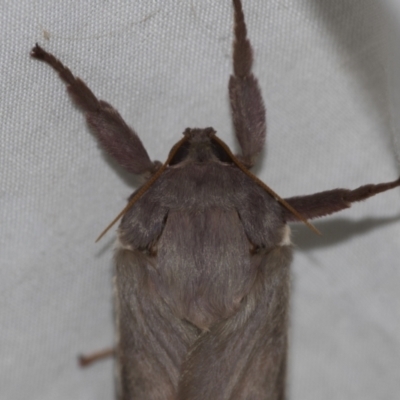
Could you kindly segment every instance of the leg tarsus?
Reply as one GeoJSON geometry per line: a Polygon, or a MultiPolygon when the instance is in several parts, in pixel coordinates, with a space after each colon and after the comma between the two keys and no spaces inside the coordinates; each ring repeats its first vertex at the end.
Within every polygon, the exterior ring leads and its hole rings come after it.
{"type": "Polygon", "coordinates": [[[103,360],[110,357],[114,357],[115,355],[115,349],[113,348],[108,348],[86,355],[79,355],[78,358],[79,365],[82,367],[86,367],[98,361],[103,360]]]}
{"type": "Polygon", "coordinates": [[[45,50],[37,44],[31,51],[31,56],[50,65],[55,71],[57,71],[62,81],[68,85],[68,89],[75,102],[85,112],[93,112],[98,111],[100,107],[99,102],[95,95],[93,93],[80,78],[76,78],[69,69],[65,66],[53,55],[45,50]]]}
{"type": "Polygon", "coordinates": [[[242,6],[240,0],[235,0],[233,1],[235,12],[235,37],[233,53],[233,61],[234,75],[242,80],[251,74],[251,69],[253,61],[253,51],[250,42],[247,37],[247,30],[244,17],[242,6]]]}

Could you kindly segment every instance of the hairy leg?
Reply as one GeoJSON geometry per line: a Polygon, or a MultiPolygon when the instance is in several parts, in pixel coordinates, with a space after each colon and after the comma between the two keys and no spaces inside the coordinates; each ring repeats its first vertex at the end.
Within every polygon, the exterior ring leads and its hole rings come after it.
{"type": "Polygon", "coordinates": [[[75,103],[86,115],[87,122],[106,152],[112,156],[118,163],[128,171],[135,174],[153,174],[158,168],[161,163],[151,161],[139,137],[124,121],[116,109],[106,102],[98,99],[83,81],[77,77],[55,57],[36,44],[31,52],[31,56],[46,63],[56,70],[61,78],[67,85],[68,91],[75,103]]]}
{"type": "MultiPolygon", "coordinates": [[[[292,197],[284,200],[303,216],[308,219],[320,217],[334,213],[350,207],[352,203],[364,200],[377,194],[391,189],[400,186],[400,179],[392,182],[377,184],[371,184],[365,185],[353,190],[345,189],[336,189],[317,193],[310,195],[292,197]]],[[[289,210],[284,209],[285,217],[286,221],[298,221],[295,216],[289,210]]]]}
{"type": "Polygon", "coordinates": [[[259,86],[257,80],[251,71],[253,60],[253,51],[250,43],[247,37],[247,32],[241,2],[240,0],[233,0],[235,20],[233,51],[233,64],[234,74],[230,76],[229,85],[229,93],[234,127],[236,135],[242,150],[242,156],[238,156],[241,161],[249,168],[253,166],[264,145],[266,133],[266,122],[265,109],[259,86]]]}

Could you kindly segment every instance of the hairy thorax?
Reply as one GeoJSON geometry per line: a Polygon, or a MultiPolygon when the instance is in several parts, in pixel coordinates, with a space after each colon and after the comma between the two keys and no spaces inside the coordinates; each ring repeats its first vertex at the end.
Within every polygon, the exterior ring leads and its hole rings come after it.
{"type": "Polygon", "coordinates": [[[218,321],[231,317],[240,307],[242,300],[249,292],[257,276],[260,256],[278,245],[288,244],[287,231],[284,224],[274,217],[272,211],[279,207],[271,197],[253,185],[250,190],[245,186],[252,184],[245,175],[233,174],[231,166],[220,163],[210,163],[187,165],[183,168],[171,168],[162,180],[149,190],[149,196],[144,196],[124,218],[120,230],[120,240],[122,244],[130,242],[130,250],[145,253],[148,260],[148,275],[155,290],[173,310],[174,314],[189,321],[202,330],[207,330],[218,321]],[[196,197],[192,197],[193,185],[196,185],[196,197]],[[159,190],[164,195],[158,196],[159,190]]]}

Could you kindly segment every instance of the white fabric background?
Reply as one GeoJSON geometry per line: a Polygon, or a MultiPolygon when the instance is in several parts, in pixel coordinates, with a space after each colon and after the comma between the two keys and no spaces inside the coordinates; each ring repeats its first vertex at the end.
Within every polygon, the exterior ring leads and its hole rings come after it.
{"type": "MultiPolygon", "coordinates": [[[[115,229],[96,245],[94,239],[123,206],[135,186],[134,180],[102,153],[54,72],[47,65],[30,59],[29,52],[36,41],[57,56],[88,84],[96,94],[114,105],[139,134],[153,159],[163,160],[186,127],[214,126],[221,138],[234,147],[226,87],[231,68],[232,9],[230,0],[148,0],[103,2],[89,1],[19,0],[0,3],[1,55],[0,62],[1,164],[0,375],[0,398],[10,400],[90,399],[109,400],[113,398],[112,360],[104,361],[82,371],[77,367],[76,354],[104,348],[113,342],[111,260],[115,229]]],[[[389,0],[243,0],[247,23],[256,58],[255,71],[260,81],[268,111],[268,143],[264,159],[256,169],[257,174],[282,196],[312,193],[337,187],[354,188],[366,183],[394,180],[399,173],[396,145],[400,140],[400,103],[397,60],[399,5],[389,0]]],[[[324,234],[319,238],[302,225],[293,226],[293,240],[297,246],[293,268],[293,284],[289,380],[291,400],[395,399],[400,391],[400,190],[393,190],[315,224],[324,234]]]]}

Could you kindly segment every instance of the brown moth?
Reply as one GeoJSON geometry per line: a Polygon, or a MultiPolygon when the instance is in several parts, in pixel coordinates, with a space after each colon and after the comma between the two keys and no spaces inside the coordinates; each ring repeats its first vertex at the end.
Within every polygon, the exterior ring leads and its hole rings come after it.
{"type": "Polygon", "coordinates": [[[235,133],[242,151],[240,155],[234,156],[212,128],[185,130],[183,139],[174,146],[165,164],[151,161],[139,138],[110,104],[96,98],[83,81],[75,77],[60,61],[36,44],[30,55],[52,66],[67,85],[71,97],[85,114],[88,124],[107,153],[129,172],[146,177],[148,181],[133,194],[127,207],[123,210],[116,251],[115,290],[117,333],[116,355],[119,399],[161,400],[248,399],[284,400],[285,396],[289,286],[289,269],[292,253],[288,223],[319,217],[348,208],[351,204],[400,185],[400,181],[363,186],[355,190],[339,189],[304,196],[282,199],[249,172],[264,145],[266,131],[265,110],[257,78],[251,73],[253,53],[247,34],[240,0],[233,0],[235,22],[233,52],[233,73],[229,81],[229,92],[235,133]]]}

